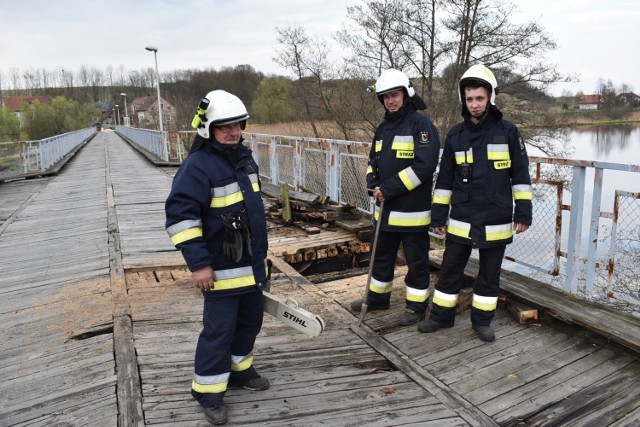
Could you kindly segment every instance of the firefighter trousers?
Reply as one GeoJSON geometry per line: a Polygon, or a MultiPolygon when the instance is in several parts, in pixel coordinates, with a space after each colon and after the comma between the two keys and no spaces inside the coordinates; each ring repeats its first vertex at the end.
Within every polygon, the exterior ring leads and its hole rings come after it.
{"type": "Polygon", "coordinates": [[[391,232],[380,230],[376,248],[376,252],[372,272],[372,280],[369,286],[368,303],[376,305],[389,303],[390,299],[398,250],[402,244],[408,269],[405,279],[406,289],[406,307],[418,313],[425,313],[428,306],[429,270],[429,236],[427,231],[421,232],[391,232]]]}
{"type": "Polygon", "coordinates": [[[207,407],[221,404],[227,387],[227,381],[243,382],[258,376],[253,364],[253,349],[256,337],[261,330],[263,319],[263,302],[262,291],[255,286],[248,292],[227,296],[218,294],[214,291],[204,291],[203,328],[198,339],[195,356],[195,378],[192,388],[192,394],[201,405],[207,407]]]}
{"type": "MultiPolygon", "coordinates": [[[[435,294],[429,319],[445,324],[453,324],[455,319],[457,297],[463,285],[464,271],[472,250],[472,246],[447,239],[441,267],[440,277],[435,286],[435,294]]],[[[489,326],[495,314],[495,307],[491,305],[490,309],[481,309],[482,304],[476,302],[489,299],[497,302],[502,260],[504,256],[506,245],[479,249],[479,272],[473,283],[473,301],[471,311],[471,321],[474,326],[489,326]]]]}

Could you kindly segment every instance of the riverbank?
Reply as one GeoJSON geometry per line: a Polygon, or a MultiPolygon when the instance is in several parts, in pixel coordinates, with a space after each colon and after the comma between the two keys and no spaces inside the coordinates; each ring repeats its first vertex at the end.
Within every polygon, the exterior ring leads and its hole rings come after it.
{"type": "MultiPolygon", "coordinates": [[[[640,110],[631,112],[622,117],[614,119],[607,117],[602,111],[584,111],[577,111],[557,112],[562,118],[560,126],[568,128],[579,126],[597,126],[620,125],[630,124],[635,125],[640,124],[640,110]]],[[[284,135],[304,137],[314,137],[315,135],[313,128],[309,122],[300,121],[283,123],[266,124],[252,123],[250,119],[245,132],[261,134],[278,135],[284,135]]],[[[340,129],[334,122],[328,121],[317,121],[315,125],[320,138],[345,139],[344,135],[340,129]]],[[[373,135],[363,129],[350,131],[354,135],[348,140],[369,142],[373,135]]],[[[543,126],[530,126],[540,128],[543,126]]]]}

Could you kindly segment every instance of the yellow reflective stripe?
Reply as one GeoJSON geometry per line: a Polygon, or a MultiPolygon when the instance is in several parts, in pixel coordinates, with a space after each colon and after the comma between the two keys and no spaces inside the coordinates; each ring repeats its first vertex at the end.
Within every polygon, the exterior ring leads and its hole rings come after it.
{"type": "Polygon", "coordinates": [[[222,383],[218,384],[209,384],[207,385],[199,384],[192,380],[192,389],[197,392],[202,393],[221,393],[227,391],[227,382],[222,383]]]}
{"type": "Polygon", "coordinates": [[[202,228],[198,227],[194,227],[175,234],[171,236],[171,240],[174,245],[177,245],[186,241],[203,236],[202,228]]]}
{"type": "Polygon", "coordinates": [[[420,289],[412,288],[407,286],[406,291],[406,298],[408,301],[417,302],[421,303],[427,301],[429,294],[429,289],[420,289]]]}
{"type": "Polygon", "coordinates": [[[387,282],[382,282],[372,277],[370,282],[369,285],[369,289],[374,292],[380,294],[390,293],[392,290],[393,281],[387,282]]]}
{"type": "Polygon", "coordinates": [[[375,152],[381,152],[382,150],[383,141],[381,140],[377,140],[379,141],[375,141],[375,152]]]}
{"type": "Polygon", "coordinates": [[[470,233],[471,225],[472,224],[452,219],[450,219],[447,228],[447,232],[454,235],[465,238],[470,238],[470,233]]]}
{"type": "Polygon", "coordinates": [[[202,393],[221,393],[227,390],[229,375],[228,371],[227,373],[217,375],[209,376],[203,376],[195,375],[194,379],[192,382],[192,390],[202,393]]]}
{"type": "Polygon", "coordinates": [[[380,209],[378,205],[374,205],[374,220],[379,220],[380,213],[380,209]]]}
{"type": "Polygon", "coordinates": [[[422,182],[415,173],[412,168],[413,167],[408,167],[401,171],[398,174],[405,187],[410,191],[422,184],[422,182]]]}
{"type": "Polygon", "coordinates": [[[425,226],[430,224],[431,220],[431,211],[409,212],[405,212],[391,211],[389,215],[388,222],[389,225],[398,226],[425,226]]]}
{"type": "Polygon", "coordinates": [[[392,144],[392,150],[403,151],[413,151],[414,147],[413,137],[408,137],[412,139],[410,141],[406,140],[401,140],[405,138],[395,137],[398,138],[394,140],[392,144]]]}
{"type": "Polygon", "coordinates": [[[511,238],[513,234],[512,230],[512,226],[509,222],[509,224],[493,225],[489,225],[485,227],[486,240],[489,241],[503,240],[506,239],[511,238]]]}
{"type": "Polygon", "coordinates": [[[451,190],[437,189],[434,192],[433,199],[433,203],[448,205],[450,204],[452,192],[451,190]]]}
{"type": "Polygon", "coordinates": [[[498,297],[490,297],[480,296],[473,293],[472,307],[485,311],[495,311],[497,307],[498,297]]]}
{"type": "Polygon", "coordinates": [[[249,286],[253,285],[256,283],[255,279],[253,275],[241,277],[230,279],[225,279],[214,282],[214,290],[218,290],[231,289],[249,286]]]}
{"type": "Polygon", "coordinates": [[[254,182],[253,184],[252,182],[252,187],[254,191],[255,192],[259,192],[260,190],[260,186],[258,182],[254,182]]]}
{"type": "Polygon", "coordinates": [[[512,188],[514,200],[532,200],[532,195],[533,197],[531,185],[525,184],[521,184],[519,185],[514,185],[512,188]]]}
{"type": "Polygon", "coordinates": [[[455,152],[455,156],[456,164],[462,164],[466,162],[467,163],[473,163],[473,153],[472,149],[471,149],[466,152],[466,159],[465,156],[465,152],[463,151],[455,152]]]}
{"type": "Polygon", "coordinates": [[[433,304],[436,304],[442,307],[452,308],[456,306],[457,302],[458,294],[447,294],[437,290],[435,290],[434,295],[432,300],[433,304]]]}
{"type": "Polygon", "coordinates": [[[253,270],[251,266],[248,266],[231,269],[215,271],[216,279],[212,291],[231,289],[239,288],[254,285],[256,282],[255,278],[253,274],[253,270]]]}
{"type": "Polygon", "coordinates": [[[254,359],[252,354],[245,356],[231,356],[231,371],[238,372],[246,370],[251,367],[254,359]]]}
{"type": "Polygon", "coordinates": [[[371,166],[368,166],[366,172],[366,174],[373,174],[373,170],[371,166]]]}
{"type": "Polygon", "coordinates": [[[487,144],[487,155],[489,160],[510,160],[509,148],[508,144],[487,144]]]}
{"type": "Polygon", "coordinates": [[[210,208],[218,208],[230,206],[236,203],[243,201],[243,196],[241,190],[232,194],[226,196],[220,197],[215,197],[211,199],[210,208]]]}

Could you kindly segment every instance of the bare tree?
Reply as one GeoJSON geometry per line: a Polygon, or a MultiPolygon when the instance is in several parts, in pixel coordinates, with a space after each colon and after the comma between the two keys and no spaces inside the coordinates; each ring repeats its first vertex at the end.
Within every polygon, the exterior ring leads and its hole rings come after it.
{"type": "Polygon", "coordinates": [[[393,68],[402,70],[409,64],[413,55],[413,45],[404,42],[403,36],[409,32],[404,12],[407,8],[407,2],[402,0],[385,0],[381,1],[372,1],[365,4],[347,7],[347,19],[352,22],[336,34],[337,41],[352,52],[352,57],[349,61],[353,66],[351,74],[363,78],[375,79],[384,69],[393,68]]]}
{"type": "MultiPolygon", "coordinates": [[[[276,50],[278,55],[272,60],[291,72],[297,77],[298,81],[303,82],[305,78],[309,76],[309,67],[307,63],[307,56],[310,48],[311,40],[306,34],[305,30],[300,26],[290,26],[283,28],[275,27],[278,34],[277,41],[282,47],[276,50]]],[[[311,105],[310,92],[303,87],[298,96],[292,99],[300,99],[304,111],[305,117],[310,123],[315,137],[319,137],[319,133],[317,128],[315,119],[311,111],[311,105]]]]}
{"type": "Polygon", "coordinates": [[[12,84],[12,89],[14,90],[18,90],[21,88],[20,81],[20,71],[18,68],[12,67],[9,71],[10,80],[12,84]]]}
{"type": "MultiPolygon", "coordinates": [[[[449,0],[448,5],[449,18],[444,20],[445,27],[454,35],[456,46],[444,84],[449,94],[457,93],[457,82],[466,69],[475,63],[481,63],[491,68],[496,73],[503,69],[502,80],[498,81],[502,92],[514,94],[513,88],[533,87],[543,92],[550,84],[562,81],[571,81],[572,76],[564,76],[557,72],[555,65],[549,63],[544,58],[545,53],[556,48],[556,44],[537,22],[514,23],[510,20],[516,6],[508,1],[498,0],[449,0]]],[[[448,119],[447,127],[452,123],[454,114],[447,114],[448,119]]],[[[457,101],[457,96],[454,96],[452,105],[457,101]]],[[[450,108],[454,112],[458,108],[450,108]]]]}

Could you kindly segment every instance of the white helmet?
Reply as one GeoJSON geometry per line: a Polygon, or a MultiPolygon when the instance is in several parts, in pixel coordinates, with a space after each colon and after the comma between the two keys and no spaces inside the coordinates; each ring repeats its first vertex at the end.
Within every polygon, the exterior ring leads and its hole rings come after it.
{"type": "Polygon", "coordinates": [[[415,91],[408,77],[401,71],[394,69],[387,69],[381,73],[375,84],[375,90],[377,95],[381,102],[383,102],[382,94],[398,89],[404,88],[409,98],[411,98],[415,95],[415,91]]]}
{"type": "Polygon", "coordinates": [[[216,90],[208,93],[205,98],[208,102],[208,106],[203,109],[206,104],[203,99],[200,104],[198,113],[204,112],[204,114],[199,114],[200,122],[197,126],[197,133],[206,139],[210,137],[211,126],[218,126],[231,123],[240,122],[243,130],[246,124],[246,120],[250,117],[245,106],[241,100],[236,96],[223,90],[216,90]]]}
{"type": "Polygon", "coordinates": [[[495,106],[495,97],[498,92],[497,81],[493,73],[486,66],[479,64],[470,67],[462,76],[459,83],[459,100],[464,105],[465,94],[464,92],[466,84],[473,83],[485,87],[490,90],[490,104],[495,106]]]}

